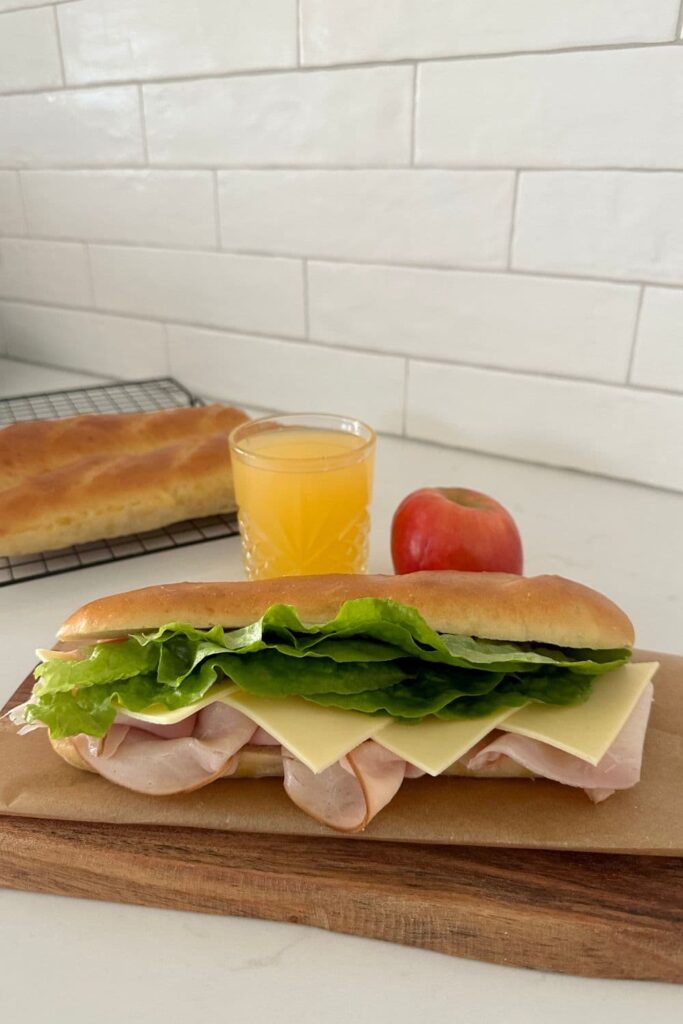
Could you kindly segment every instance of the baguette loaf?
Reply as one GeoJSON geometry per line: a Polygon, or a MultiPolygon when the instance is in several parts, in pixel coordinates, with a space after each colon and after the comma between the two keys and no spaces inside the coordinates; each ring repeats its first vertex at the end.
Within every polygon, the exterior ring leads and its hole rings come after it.
{"type": "Polygon", "coordinates": [[[115,457],[143,453],[184,441],[205,438],[215,434],[228,435],[232,429],[248,418],[241,410],[216,404],[207,406],[172,409],[155,412],[86,415],[61,419],[21,422],[0,429],[0,489],[12,486],[29,477],[50,472],[83,459],[106,454],[115,457]]]}
{"type": "Polygon", "coordinates": [[[67,619],[57,634],[60,641],[81,641],[89,638],[114,636],[156,628],[171,621],[181,621],[200,628],[218,625],[233,629],[256,621],[274,603],[292,604],[304,621],[313,623],[331,620],[345,601],[356,598],[387,598],[417,609],[433,629],[441,632],[520,642],[533,641],[567,647],[604,649],[633,646],[633,627],[626,614],[601,593],[558,576],[522,577],[510,574],[427,571],[398,576],[342,575],[288,577],[261,581],[213,583],[181,583],[149,587],[99,599],[82,607],[67,619]]]}
{"type": "Polygon", "coordinates": [[[139,454],[117,456],[99,455],[29,479],[0,492],[0,554],[5,556],[59,549],[66,546],[153,529],[186,519],[231,511],[235,507],[228,441],[224,435],[216,435],[139,454]]]}

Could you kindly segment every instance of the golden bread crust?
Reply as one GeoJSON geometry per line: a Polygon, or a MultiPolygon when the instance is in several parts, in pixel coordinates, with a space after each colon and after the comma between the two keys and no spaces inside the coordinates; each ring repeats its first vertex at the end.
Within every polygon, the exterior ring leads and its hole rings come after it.
{"type": "Polygon", "coordinates": [[[50,472],[83,459],[106,454],[115,457],[142,453],[182,442],[220,434],[227,438],[231,430],[249,418],[241,410],[216,404],[205,406],[191,407],[154,412],[86,415],[61,419],[20,422],[0,429],[0,489],[8,488],[32,476],[50,472]]]}
{"type": "Polygon", "coordinates": [[[85,605],[68,618],[57,634],[60,642],[118,635],[152,629],[175,620],[201,628],[218,625],[233,629],[255,621],[274,603],[293,604],[303,621],[314,623],[330,620],[346,600],[364,597],[387,598],[417,609],[436,631],[521,642],[530,641],[567,647],[607,649],[634,645],[634,629],[626,614],[605,596],[587,587],[558,576],[522,577],[510,574],[433,571],[394,576],[338,575],[282,578],[250,582],[180,583],[155,586],[105,597],[85,605]]]}
{"type": "Polygon", "coordinates": [[[83,760],[73,743],[71,737],[59,739],[53,739],[49,737],[50,742],[54,751],[65,761],[74,768],[96,774],[92,768],[83,760]]]}
{"type": "Polygon", "coordinates": [[[17,485],[0,492],[0,555],[13,555],[58,549],[66,546],[158,528],[174,522],[231,511],[235,506],[228,439],[219,433],[211,436],[142,453],[112,457],[108,455],[96,456],[23,481],[17,485]]]}

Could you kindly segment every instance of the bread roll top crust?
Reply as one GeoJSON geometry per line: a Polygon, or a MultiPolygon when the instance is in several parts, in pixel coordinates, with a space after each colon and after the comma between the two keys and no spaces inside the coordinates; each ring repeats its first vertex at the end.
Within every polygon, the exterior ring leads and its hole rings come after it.
{"type": "Polygon", "coordinates": [[[228,439],[220,433],[144,452],[118,456],[98,455],[25,480],[0,492],[0,555],[13,555],[55,549],[106,537],[110,538],[163,526],[186,519],[227,512],[235,507],[228,439]]]}
{"type": "Polygon", "coordinates": [[[50,472],[83,459],[106,454],[115,457],[142,453],[171,445],[217,434],[227,437],[231,430],[249,417],[241,410],[216,404],[205,406],[177,408],[151,412],[104,414],[92,414],[53,420],[26,421],[10,425],[0,430],[0,488],[8,488],[29,477],[50,472]]]}
{"type": "Polygon", "coordinates": [[[66,620],[57,634],[61,642],[148,631],[175,620],[203,629],[216,625],[234,629],[257,621],[272,604],[291,604],[305,623],[320,623],[332,619],[345,601],[362,597],[390,599],[416,609],[435,631],[500,640],[544,643],[565,647],[605,649],[633,646],[634,630],[629,618],[617,605],[595,590],[558,576],[521,577],[513,574],[430,571],[401,575],[356,575],[296,576],[257,581],[179,583],[154,586],[105,597],[84,605],[66,620]]]}

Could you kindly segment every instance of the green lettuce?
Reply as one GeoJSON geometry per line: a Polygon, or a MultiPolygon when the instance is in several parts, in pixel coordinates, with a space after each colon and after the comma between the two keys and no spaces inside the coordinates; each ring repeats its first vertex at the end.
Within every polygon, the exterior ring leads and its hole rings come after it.
{"type": "Polygon", "coordinates": [[[206,695],[211,687],[228,679],[247,692],[264,697],[298,695],[316,703],[415,721],[431,713],[445,718],[482,715],[503,706],[518,706],[531,700],[557,704],[575,703],[588,697],[593,678],[620,666],[631,656],[628,649],[601,651],[567,649],[539,644],[506,642],[434,632],[416,610],[388,600],[367,598],[346,602],[335,618],[324,624],[304,623],[290,605],[273,605],[257,622],[239,629],[201,629],[175,622],[150,633],[133,635],[123,642],[94,644],[83,661],[49,661],[36,668],[36,681],[25,719],[46,723],[54,739],[82,732],[95,736],[105,735],[119,709],[139,711],[159,705],[170,710],[190,706],[206,695]]]}
{"type": "Polygon", "coordinates": [[[118,710],[143,712],[153,707],[171,711],[191,706],[207,695],[213,684],[198,674],[176,688],[160,687],[154,676],[138,676],[126,681],[108,684],[97,684],[70,692],[60,690],[44,693],[27,707],[26,721],[39,721],[48,726],[52,739],[58,739],[82,733],[97,737],[104,736],[114,721],[118,710]]]}
{"type": "Polygon", "coordinates": [[[227,632],[218,626],[204,632],[181,624],[170,624],[151,634],[137,638],[140,644],[157,644],[184,637],[195,650],[199,661],[210,654],[225,651],[242,654],[274,649],[291,656],[309,656],[330,657],[337,661],[394,660],[408,655],[428,661],[466,668],[476,667],[492,671],[528,671],[540,665],[570,668],[574,671],[595,675],[620,666],[631,654],[627,649],[596,651],[569,649],[529,643],[514,643],[450,634],[441,634],[431,629],[416,610],[387,599],[362,598],[346,602],[335,618],[324,624],[304,624],[290,605],[273,605],[255,624],[227,632]]]}
{"type": "Polygon", "coordinates": [[[529,702],[538,702],[559,705],[569,705],[581,703],[589,697],[593,679],[585,674],[559,672],[550,674],[498,677],[487,692],[481,691],[480,695],[471,695],[444,680],[424,677],[409,684],[396,684],[384,690],[348,695],[326,694],[309,695],[304,698],[326,706],[359,711],[372,714],[382,714],[415,723],[430,714],[442,719],[472,718],[490,714],[505,707],[519,707],[529,702]]]}

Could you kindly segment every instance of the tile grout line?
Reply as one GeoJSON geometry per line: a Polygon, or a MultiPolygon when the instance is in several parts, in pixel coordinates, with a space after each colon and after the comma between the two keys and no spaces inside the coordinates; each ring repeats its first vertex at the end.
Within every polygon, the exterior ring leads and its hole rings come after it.
{"type": "MultiPolygon", "coordinates": [[[[295,64],[218,72],[169,76],[159,75],[146,78],[106,79],[67,85],[59,91],[83,91],[113,87],[128,87],[132,85],[167,84],[173,85],[199,81],[217,81],[235,78],[253,78],[271,75],[290,74],[311,74],[319,72],[356,71],[388,68],[418,64],[474,62],[525,57],[545,58],[564,54],[660,49],[665,47],[678,49],[678,41],[669,39],[651,42],[618,43],[587,45],[540,50],[525,50],[417,57],[413,56],[390,59],[384,61],[376,60],[330,64],[295,64]]],[[[41,88],[6,90],[0,96],[32,95],[53,91],[41,88]]]]}
{"type": "Polygon", "coordinates": [[[169,376],[172,376],[171,359],[170,346],[169,325],[166,321],[162,321],[161,326],[163,331],[165,359],[166,371],[169,376]]]}
{"type": "Polygon", "coordinates": [[[674,42],[680,43],[683,30],[683,0],[681,0],[680,7],[676,23],[675,31],[674,42]]]}
{"type": "Polygon", "coordinates": [[[91,255],[91,248],[88,242],[83,243],[85,252],[86,268],[87,275],[93,310],[97,310],[97,301],[95,289],[94,278],[91,255]]]}
{"type": "Polygon", "coordinates": [[[645,291],[645,285],[642,285],[639,293],[632,340],[626,374],[625,383],[629,385],[633,386],[632,376],[635,360],[638,341],[638,337],[643,310],[645,291]]]}
{"type": "MultiPolygon", "coordinates": [[[[469,448],[414,434],[403,435],[389,430],[378,430],[379,435],[393,438],[444,450],[450,452],[463,452],[511,463],[537,467],[563,473],[570,473],[603,481],[638,487],[645,490],[661,492],[681,497],[681,490],[632,478],[584,469],[558,462],[554,463],[536,459],[532,460],[508,454],[504,454],[485,448],[469,448]]],[[[66,367],[62,364],[19,358],[8,353],[4,358],[27,365],[59,370],[68,373],[76,373],[98,379],[117,381],[129,381],[135,378],[100,373],[75,367],[66,367]]],[[[220,396],[214,394],[209,396],[219,400],[220,396]]],[[[240,398],[234,398],[230,401],[240,402],[240,398]]],[[[254,408],[253,403],[243,403],[254,408]]],[[[276,411],[268,408],[267,413],[276,411]]],[[[208,392],[199,392],[208,396],[208,392]]]]}
{"type": "Polygon", "coordinates": [[[296,64],[297,68],[302,67],[303,57],[303,36],[302,13],[302,0],[296,0],[296,48],[297,52],[296,57],[296,64]]]}
{"type": "MultiPolygon", "coordinates": [[[[412,167],[405,163],[377,163],[373,164],[349,163],[341,161],[318,163],[310,161],[299,163],[241,163],[229,164],[210,161],[204,163],[180,162],[150,162],[149,168],[160,174],[184,172],[192,173],[218,171],[225,173],[261,172],[275,175],[283,172],[310,173],[380,174],[410,172],[419,175],[423,173],[497,175],[520,173],[555,175],[570,173],[578,176],[602,174],[645,175],[672,175],[683,176],[683,165],[654,167],[638,166],[630,164],[616,165],[600,164],[576,166],[565,163],[556,165],[490,164],[431,163],[421,162],[412,167]]],[[[29,167],[21,162],[0,164],[0,171],[29,171],[36,174],[65,173],[77,174],[85,172],[106,173],[146,170],[140,162],[125,161],[101,163],[48,163],[29,167]]]]}
{"type": "Polygon", "coordinates": [[[222,228],[221,224],[219,192],[218,177],[218,171],[214,169],[211,173],[212,177],[213,195],[213,202],[215,226],[216,250],[220,252],[223,251],[222,228]]]}
{"type": "Polygon", "coordinates": [[[310,341],[310,316],[309,293],[308,259],[302,259],[302,279],[303,301],[304,323],[304,337],[306,341],[310,341]]]}
{"type": "Polygon", "coordinates": [[[149,156],[147,135],[146,120],[143,89],[141,84],[137,86],[137,92],[140,126],[143,164],[145,168],[149,166],[149,156]]]}
{"type": "Polygon", "coordinates": [[[646,280],[600,274],[594,275],[572,271],[552,271],[530,268],[507,266],[502,262],[498,266],[455,263],[412,262],[408,261],[388,262],[383,258],[355,256],[343,258],[302,252],[277,252],[265,250],[202,247],[192,244],[118,241],[104,238],[95,239],[72,236],[54,236],[4,234],[0,236],[0,240],[69,246],[82,244],[135,251],[145,250],[151,253],[170,252],[182,255],[223,255],[268,260],[306,261],[337,266],[363,267],[390,270],[404,270],[427,273],[462,274],[502,276],[582,283],[634,289],[645,286],[674,290],[683,290],[683,282],[670,282],[653,279],[646,280]]]}
{"type": "Polygon", "coordinates": [[[25,365],[34,366],[49,369],[61,370],[65,373],[75,373],[91,377],[94,379],[115,380],[121,380],[126,379],[113,376],[111,374],[98,372],[92,370],[88,370],[73,366],[68,366],[63,363],[55,363],[47,362],[43,359],[31,359],[24,356],[18,356],[9,352],[4,357],[12,361],[21,363],[25,365]]]}
{"type": "Polygon", "coordinates": [[[510,229],[507,251],[507,259],[506,268],[509,273],[512,268],[513,248],[517,217],[517,213],[519,198],[519,191],[521,172],[517,169],[514,179],[511,210],[510,229]]]}
{"type": "MultiPolygon", "coordinates": [[[[125,320],[132,320],[154,324],[166,322],[171,326],[180,326],[200,331],[243,336],[250,338],[269,340],[286,344],[305,344],[307,339],[302,335],[266,332],[234,325],[230,326],[184,319],[170,320],[162,313],[156,315],[119,310],[100,304],[97,300],[95,288],[93,304],[89,306],[62,303],[55,301],[42,301],[14,295],[0,295],[0,307],[7,305],[23,306],[47,311],[53,310],[125,320]]],[[[332,349],[339,352],[351,352],[357,354],[366,354],[397,358],[391,353],[384,353],[316,342],[320,347],[332,349]]],[[[89,254],[90,246],[83,243],[89,254]]]]}
{"type": "MultiPolygon", "coordinates": [[[[25,234],[18,237],[26,239],[30,239],[29,221],[27,209],[26,198],[24,192],[23,174],[18,170],[14,172],[16,175],[22,212],[24,230],[25,234]]],[[[10,237],[0,235],[0,244],[3,237],[10,237]]]]}
{"type": "Polygon", "coordinates": [[[157,317],[133,312],[124,312],[99,305],[90,307],[43,302],[19,297],[0,296],[0,307],[4,304],[21,305],[41,309],[56,309],[62,311],[146,322],[157,324],[164,322],[170,327],[179,326],[200,331],[273,341],[285,344],[310,344],[324,350],[355,355],[404,360],[414,363],[475,370],[486,373],[503,374],[513,377],[522,377],[553,380],[561,383],[602,387],[637,393],[646,393],[681,399],[683,395],[680,391],[648,385],[630,384],[617,380],[605,380],[592,377],[580,377],[527,368],[514,368],[497,364],[485,364],[431,357],[420,354],[414,355],[399,351],[362,348],[325,341],[318,338],[268,333],[237,326],[229,326],[189,321],[182,319],[170,321],[161,314],[157,317]]]}
{"type": "MultiPolygon", "coordinates": [[[[608,380],[591,377],[578,377],[551,371],[519,368],[490,363],[489,364],[475,363],[455,359],[445,360],[441,358],[392,352],[380,353],[395,356],[402,355],[414,364],[422,364],[444,368],[451,367],[461,369],[468,369],[513,377],[523,377],[535,380],[550,380],[559,383],[593,386],[611,389],[616,389],[629,393],[647,393],[683,399],[683,392],[668,388],[627,383],[622,380],[608,380]]],[[[325,343],[314,339],[314,343],[322,347],[333,347],[325,343]]],[[[367,349],[356,350],[363,353],[372,351],[367,349]]]]}
{"type": "Polygon", "coordinates": [[[41,0],[37,0],[36,3],[20,6],[4,8],[0,13],[0,17],[3,14],[9,14],[27,10],[32,10],[49,7],[62,6],[67,3],[79,2],[76,0],[41,0]]]}
{"type": "Polygon", "coordinates": [[[67,83],[63,50],[58,14],[58,5],[56,4],[52,7],[53,13],[54,25],[59,59],[62,82],[63,87],[67,83]]]}
{"type": "Polygon", "coordinates": [[[679,488],[652,483],[632,477],[627,477],[579,467],[559,461],[554,463],[539,459],[529,460],[520,455],[516,456],[508,453],[503,454],[487,447],[466,447],[418,434],[408,434],[404,439],[412,442],[424,444],[446,450],[450,452],[464,452],[523,465],[530,465],[565,473],[567,472],[605,481],[611,481],[683,497],[683,491],[679,488]]]}
{"type": "Polygon", "coordinates": [[[416,163],[416,145],[417,123],[418,80],[418,65],[416,62],[413,69],[412,84],[412,88],[411,92],[412,96],[410,135],[410,148],[409,163],[411,167],[415,167],[416,163]]]}
{"type": "Polygon", "coordinates": [[[408,401],[409,395],[409,383],[410,365],[411,361],[409,357],[406,356],[404,368],[403,404],[402,411],[402,436],[406,438],[407,434],[408,401]]]}

